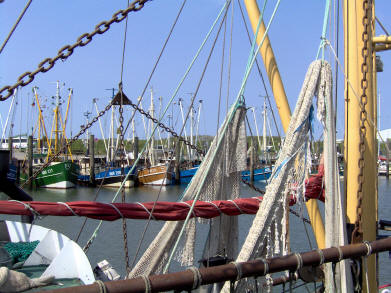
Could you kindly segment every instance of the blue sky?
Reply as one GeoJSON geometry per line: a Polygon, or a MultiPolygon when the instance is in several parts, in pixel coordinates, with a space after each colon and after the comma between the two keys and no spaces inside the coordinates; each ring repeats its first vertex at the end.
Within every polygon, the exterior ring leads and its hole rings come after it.
{"type": "MultiPolygon", "coordinates": [[[[39,86],[38,93],[50,108],[50,97],[55,95],[55,80],[65,84],[61,94],[66,98],[66,88],[74,88],[70,124],[73,135],[80,129],[80,125],[85,123],[84,112],[89,111],[95,113],[92,107],[92,98],[98,98],[98,107],[103,108],[109,101],[111,94],[107,89],[118,86],[120,76],[124,23],[113,24],[111,29],[103,35],[97,35],[91,43],[85,47],[75,49],[73,55],[64,62],[59,61],[51,71],[37,76],[34,82],[19,92],[19,102],[14,119],[14,134],[24,133],[33,126],[35,118],[32,114],[32,86],[39,86]]],[[[95,25],[101,21],[109,19],[114,12],[126,6],[127,1],[106,1],[42,0],[33,2],[11,39],[0,56],[0,87],[14,83],[21,73],[34,70],[43,58],[55,56],[59,48],[72,43],[83,33],[92,31],[95,25]]],[[[309,64],[315,59],[321,36],[325,2],[320,0],[306,0],[294,1],[282,0],[269,34],[292,110],[294,106],[309,64]]],[[[182,1],[168,0],[155,0],[146,4],[141,11],[129,15],[124,74],[124,91],[134,102],[141,93],[182,1]]],[[[150,84],[155,92],[155,102],[158,109],[158,97],[162,97],[165,106],[223,4],[224,0],[188,0],[164,55],[150,84]]],[[[222,43],[222,34],[214,52],[197,97],[204,101],[201,115],[200,134],[216,134],[222,43]]],[[[250,47],[244,28],[238,5],[235,0],[233,35],[231,80],[229,103],[233,101],[237,94],[244,72],[250,47]]],[[[386,114],[389,107],[391,52],[382,52],[381,56],[384,64],[384,72],[378,75],[378,88],[381,95],[381,128],[391,128],[391,118],[386,114]]],[[[7,0],[0,4],[0,40],[3,41],[27,1],[7,0]]],[[[185,107],[189,105],[191,94],[195,90],[211,44],[211,39],[175,99],[183,98],[185,107]]],[[[259,124],[265,91],[254,69],[245,92],[247,105],[256,107],[259,124]]],[[[387,14],[391,9],[391,2],[387,0],[376,0],[376,14],[390,32],[391,21],[387,14]]],[[[226,110],[227,76],[230,22],[228,21],[225,52],[225,74],[220,121],[226,110]]],[[[343,85],[340,79],[337,129],[339,138],[343,136],[343,85]]],[[[10,99],[0,104],[0,112],[4,123],[10,103],[10,99]]],[[[268,22],[276,1],[268,1],[265,17],[268,22]]],[[[145,136],[139,115],[136,121],[137,133],[141,138],[145,136]]],[[[149,108],[149,89],[143,101],[144,108],[149,108]]],[[[173,109],[174,121],[180,120],[178,106],[173,109]]],[[[51,128],[51,114],[47,110],[46,127],[51,128]]],[[[110,115],[101,121],[108,132],[110,115]]],[[[343,40],[341,35],[340,52],[343,61],[343,40]]],[[[92,130],[99,137],[99,129],[96,125],[92,130]]],[[[125,110],[125,117],[130,117],[130,110],[125,110]]],[[[378,34],[384,33],[377,27],[378,34]]]]}

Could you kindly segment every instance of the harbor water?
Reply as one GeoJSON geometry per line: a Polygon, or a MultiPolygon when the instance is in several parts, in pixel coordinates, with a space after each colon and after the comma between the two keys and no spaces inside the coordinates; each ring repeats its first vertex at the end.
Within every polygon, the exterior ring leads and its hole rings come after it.
{"type": "MultiPolygon", "coordinates": [[[[122,276],[126,274],[122,220],[103,223],[87,253],[93,268],[100,260],[107,259],[122,276]]],[[[117,189],[111,188],[103,188],[98,193],[98,188],[79,187],[73,189],[63,190],[36,189],[30,192],[35,201],[67,202],[74,201],[93,201],[97,195],[97,201],[110,203],[117,189]]],[[[99,222],[98,220],[88,219],[84,226],[85,217],[62,217],[48,216],[34,220],[36,224],[59,231],[79,243],[82,248],[92,235],[99,222]]],[[[129,253],[129,261],[131,265],[140,257],[148,245],[154,238],[164,223],[163,221],[152,221],[146,229],[147,220],[127,220],[127,234],[129,253]],[[138,252],[138,247],[143,233],[144,237],[138,252]]],[[[171,186],[161,187],[144,186],[126,190],[126,202],[133,202],[166,201],[177,201],[186,186],[171,186]]],[[[310,226],[294,215],[290,216],[291,249],[295,252],[302,252],[315,249],[316,245],[310,226]]],[[[391,219],[390,213],[391,207],[391,180],[379,176],[379,219],[391,219]]],[[[388,253],[381,253],[379,257],[379,285],[391,283],[391,261],[388,253]]],[[[254,215],[239,215],[239,241],[242,246],[252,222],[254,215]]],[[[200,258],[205,243],[208,226],[200,223],[197,230],[196,259],[200,258]]],[[[260,196],[255,192],[242,183],[241,188],[241,197],[260,196]]],[[[20,220],[19,216],[0,215],[0,219],[20,220]]],[[[174,263],[171,269],[173,271],[180,269],[178,264],[174,263]]],[[[294,292],[307,292],[306,288],[302,287],[294,292]]],[[[0,194],[0,199],[8,199],[4,194],[0,194]]],[[[264,183],[257,183],[257,187],[264,187],[264,183]]],[[[303,217],[307,217],[304,206],[303,208],[303,217]]],[[[386,235],[385,231],[380,231],[379,234],[386,235]]],[[[281,287],[274,292],[282,292],[281,287]]],[[[319,207],[323,209],[322,202],[319,207]]],[[[121,201],[119,196],[117,201],[121,201]]],[[[313,287],[309,287],[313,292],[313,287]]],[[[299,211],[296,206],[295,210],[299,211]]]]}

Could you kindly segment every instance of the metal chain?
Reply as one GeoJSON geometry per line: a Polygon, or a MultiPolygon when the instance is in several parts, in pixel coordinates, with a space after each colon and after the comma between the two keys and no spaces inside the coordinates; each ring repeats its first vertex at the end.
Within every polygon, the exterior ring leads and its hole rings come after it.
{"type": "Polygon", "coordinates": [[[363,194],[364,172],[365,163],[364,160],[364,154],[366,149],[365,144],[367,116],[366,107],[368,98],[367,95],[368,83],[367,76],[369,69],[369,37],[370,19],[372,3],[371,0],[364,0],[363,5],[364,15],[362,21],[364,28],[362,35],[363,46],[362,51],[363,62],[361,66],[362,75],[361,84],[362,94],[360,98],[360,105],[361,109],[360,114],[360,138],[359,149],[360,155],[358,163],[359,170],[358,179],[357,204],[356,211],[356,220],[354,225],[354,229],[352,233],[352,243],[361,242],[363,237],[362,224],[362,208],[363,194]]]}
{"type": "Polygon", "coordinates": [[[109,30],[111,25],[115,22],[115,23],[119,23],[126,19],[127,15],[131,12],[136,12],[140,10],[144,7],[144,4],[151,0],[135,0],[125,9],[118,10],[112,17],[110,20],[101,22],[95,26],[95,30],[90,33],[85,33],[79,36],[77,40],[74,44],[65,46],[60,49],[55,57],[51,58],[47,58],[38,64],[38,68],[32,72],[28,71],[24,73],[18,77],[18,81],[13,85],[7,85],[0,89],[0,101],[5,101],[12,95],[14,90],[19,87],[23,87],[31,83],[34,79],[37,74],[41,72],[44,73],[52,69],[56,62],[60,59],[63,61],[67,59],[71,55],[72,55],[75,48],[85,46],[91,42],[94,36],[98,34],[102,34],[109,30]]]}
{"type": "Polygon", "coordinates": [[[265,194],[265,191],[258,188],[253,184],[250,182],[242,178],[242,180],[241,178],[242,182],[254,190],[260,193],[261,194],[265,194]]]}
{"type": "Polygon", "coordinates": [[[105,110],[100,111],[98,115],[92,119],[89,123],[80,130],[78,134],[74,136],[74,137],[61,147],[59,151],[54,155],[49,158],[47,162],[43,165],[30,177],[25,181],[23,185],[21,185],[22,188],[26,185],[28,184],[38,176],[44,168],[48,167],[58,156],[75,142],[80,136],[84,134],[86,130],[90,128],[93,124],[97,122],[99,118],[105,114],[111,107],[112,106],[112,102],[111,102],[103,109],[105,110]]]}
{"type": "Polygon", "coordinates": [[[190,147],[191,149],[196,150],[199,155],[204,155],[204,151],[199,148],[191,143],[191,142],[185,139],[179,135],[173,130],[161,122],[157,119],[151,116],[149,113],[138,107],[138,105],[129,100],[131,106],[147,118],[151,120],[161,128],[172,135],[173,137],[178,139],[180,143],[182,141],[185,145],[190,147]]]}
{"type": "MultiPolygon", "coordinates": [[[[120,104],[119,112],[119,116],[120,128],[119,126],[120,134],[120,152],[121,160],[120,158],[121,164],[121,182],[123,182],[124,178],[125,169],[124,168],[125,160],[124,156],[125,152],[124,139],[124,133],[123,120],[124,122],[123,113],[123,98],[122,83],[120,83],[119,86],[119,93],[121,97],[120,104]]],[[[126,218],[122,218],[123,239],[124,245],[125,258],[125,262],[127,273],[128,274],[130,273],[131,269],[129,263],[128,241],[127,240],[127,227],[126,218]]],[[[125,190],[124,185],[121,189],[121,197],[122,203],[125,203],[125,190]]]]}

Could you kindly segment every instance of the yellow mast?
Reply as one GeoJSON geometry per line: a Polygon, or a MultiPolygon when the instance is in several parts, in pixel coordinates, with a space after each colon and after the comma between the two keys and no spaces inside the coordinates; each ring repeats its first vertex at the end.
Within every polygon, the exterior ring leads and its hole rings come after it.
{"type": "MultiPolygon", "coordinates": [[[[275,58],[268,35],[266,37],[260,50],[273,93],[285,133],[288,128],[291,116],[290,108],[275,58]]],[[[322,217],[319,210],[318,205],[316,200],[312,199],[306,202],[307,210],[311,221],[311,225],[319,248],[325,248],[325,231],[322,217]]],[[[260,13],[256,0],[245,0],[246,9],[254,32],[255,33],[259,19],[260,13]]],[[[265,32],[265,26],[262,20],[259,30],[256,42],[259,44],[262,39],[265,32]]]]}
{"type": "Polygon", "coordinates": [[[50,144],[48,140],[48,137],[45,124],[44,121],[40,104],[38,97],[37,91],[35,86],[33,89],[36,100],[38,110],[39,114],[38,123],[38,149],[40,149],[40,142],[41,130],[42,132],[41,127],[43,129],[47,144],[50,149],[50,144]]]}
{"type": "MultiPolygon", "coordinates": [[[[377,174],[376,165],[377,147],[374,130],[377,124],[376,115],[376,90],[374,82],[375,71],[374,60],[375,56],[372,48],[373,28],[373,15],[369,6],[372,1],[354,0],[344,0],[344,23],[345,45],[345,74],[350,84],[346,81],[345,86],[345,191],[347,198],[347,223],[354,224],[357,220],[361,223],[360,232],[361,237],[357,237],[355,241],[366,240],[371,241],[376,240],[377,186],[377,174]],[[364,142],[365,150],[362,157],[364,162],[363,174],[359,177],[360,170],[359,166],[360,156],[360,129],[364,112],[368,116],[364,124],[365,128],[364,142]],[[363,23],[368,23],[367,38],[365,38],[363,23]],[[369,56],[365,59],[368,65],[366,69],[363,65],[364,56],[369,56]],[[362,102],[364,92],[366,96],[366,104],[362,102]],[[366,2],[370,10],[364,10],[366,2]],[[361,188],[360,181],[362,181],[362,193],[358,193],[361,188]],[[362,85],[367,85],[366,91],[363,90],[362,85]],[[365,112],[363,111],[361,104],[365,104],[365,112]],[[364,51],[364,45],[368,47],[364,51]],[[368,73],[364,75],[363,70],[368,73]]],[[[378,290],[376,275],[376,262],[374,254],[368,258],[369,291],[365,283],[365,276],[363,273],[363,286],[367,292],[373,292],[378,290]]]]}

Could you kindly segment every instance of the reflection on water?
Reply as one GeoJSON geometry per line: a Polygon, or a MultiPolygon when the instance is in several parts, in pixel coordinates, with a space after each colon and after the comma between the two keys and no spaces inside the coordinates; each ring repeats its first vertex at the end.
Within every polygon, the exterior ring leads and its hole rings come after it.
{"type": "MultiPolygon", "coordinates": [[[[103,259],[107,259],[117,270],[121,275],[125,275],[124,247],[123,243],[122,220],[110,222],[104,222],[87,254],[93,267],[103,259]]],[[[159,196],[159,201],[176,201],[184,190],[185,186],[167,186],[160,189],[160,187],[145,186],[126,190],[126,202],[142,202],[155,201],[159,196]]],[[[96,196],[98,188],[79,187],[75,189],[61,190],[52,190],[40,189],[30,192],[34,199],[38,201],[64,201],[92,201],[96,196]]],[[[307,225],[308,235],[306,232],[302,220],[291,214],[290,221],[291,233],[291,243],[292,251],[302,252],[315,248],[316,243],[312,235],[311,228],[307,225]]],[[[84,218],[72,217],[44,217],[36,220],[37,224],[54,229],[65,234],[72,239],[76,239],[83,225],[84,218]]],[[[147,221],[143,220],[127,220],[127,230],[130,264],[134,261],[136,250],[147,221]]],[[[379,177],[379,198],[380,206],[379,219],[391,219],[389,212],[391,208],[391,181],[387,181],[384,177],[379,177]]],[[[139,257],[153,239],[165,222],[159,221],[152,221],[149,226],[140,249],[139,257]]],[[[390,282],[390,260],[387,253],[382,253],[380,257],[380,270],[379,274],[380,284],[390,282]]],[[[252,222],[254,215],[240,215],[239,220],[239,235],[240,245],[242,245],[252,222]]],[[[79,239],[78,243],[83,247],[91,236],[99,221],[88,219],[79,239]]],[[[196,259],[200,259],[206,236],[208,225],[199,224],[197,234],[196,259]]],[[[105,202],[111,202],[117,189],[101,188],[96,201],[105,202]]],[[[259,196],[255,192],[242,184],[241,191],[241,197],[259,196]]],[[[15,219],[19,220],[19,216],[0,215],[0,219],[15,219]]],[[[180,266],[176,263],[171,270],[179,270],[180,266]]],[[[302,208],[302,215],[307,218],[306,209],[302,208]]],[[[0,194],[0,199],[6,199],[5,195],[0,194]]],[[[295,292],[307,292],[303,289],[295,292]]],[[[257,187],[264,187],[260,182],[257,187]]],[[[119,194],[117,202],[122,198],[119,194]]],[[[295,209],[300,212],[300,208],[295,209]]]]}

